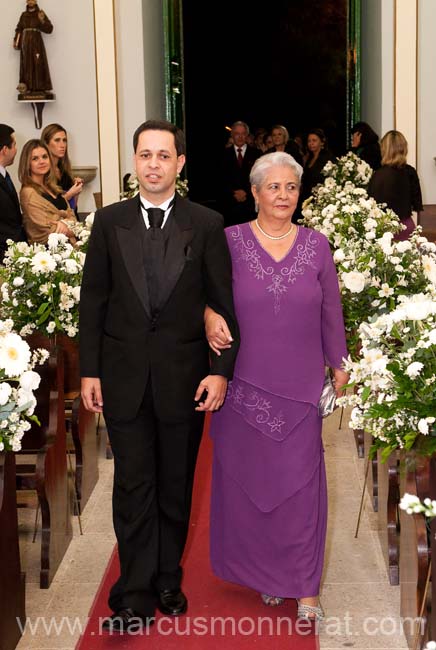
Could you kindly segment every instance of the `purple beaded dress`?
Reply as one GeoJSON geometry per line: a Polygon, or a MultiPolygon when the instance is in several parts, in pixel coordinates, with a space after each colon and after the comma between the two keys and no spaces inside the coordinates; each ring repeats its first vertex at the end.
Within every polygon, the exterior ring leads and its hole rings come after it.
{"type": "Polygon", "coordinates": [[[318,595],[323,564],[327,514],[327,495],[321,431],[322,421],[318,414],[317,406],[323,383],[325,366],[340,367],[347,352],[337,275],[327,239],[320,233],[300,226],[293,245],[284,258],[276,262],[264,249],[247,223],[225,229],[232,258],[234,299],[241,335],[241,346],[224,406],[212,417],[211,430],[214,448],[211,512],[211,562],[215,574],[223,579],[275,596],[296,598],[318,595]]]}

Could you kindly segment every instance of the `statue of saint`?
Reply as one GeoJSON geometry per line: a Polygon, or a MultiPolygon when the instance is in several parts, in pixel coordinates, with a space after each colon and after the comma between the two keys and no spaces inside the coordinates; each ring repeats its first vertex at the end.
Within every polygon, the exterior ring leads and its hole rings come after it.
{"type": "Polygon", "coordinates": [[[44,12],[38,7],[37,0],[26,0],[26,10],[21,15],[16,29],[14,41],[14,48],[20,51],[20,71],[19,84],[16,88],[19,92],[19,99],[42,98],[53,98],[52,92],[52,85],[45,48],[41,33],[50,33],[54,30],[52,24],[44,12]]]}

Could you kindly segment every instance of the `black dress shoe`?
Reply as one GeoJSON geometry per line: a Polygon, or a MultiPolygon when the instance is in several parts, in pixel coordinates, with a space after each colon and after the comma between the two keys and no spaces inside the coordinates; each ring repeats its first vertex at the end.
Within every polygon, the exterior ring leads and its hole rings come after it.
{"type": "Polygon", "coordinates": [[[188,603],[186,597],[180,589],[171,590],[167,589],[168,590],[163,590],[158,593],[158,608],[163,614],[171,616],[178,616],[184,614],[187,610],[188,603]]]}
{"type": "Polygon", "coordinates": [[[104,620],[102,624],[102,630],[112,633],[114,632],[122,634],[138,634],[146,627],[154,623],[155,619],[155,616],[144,617],[139,614],[130,608],[125,608],[119,610],[109,617],[104,620]]]}

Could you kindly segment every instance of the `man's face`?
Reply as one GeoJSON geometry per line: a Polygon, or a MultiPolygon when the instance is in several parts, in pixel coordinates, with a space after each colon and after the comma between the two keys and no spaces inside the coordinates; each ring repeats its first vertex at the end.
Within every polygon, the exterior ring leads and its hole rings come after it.
{"type": "Polygon", "coordinates": [[[174,194],[176,178],[183,168],[185,161],[185,155],[177,156],[174,138],[173,134],[167,131],[155,130],[147,130],[140,134],[133,162],[140,187],[140,193],[152,203],[158,205],[174,194]]]}
{"type": "Polygon", "coordinates": [[[13,164],[17,151],[16,139],[14,134],[11,135],[12,141],[11,147],[4,146],[1,150],[1,152],[3,159],[3,166],[6,167],[13,164]]]}
{"type": "Polygon", "coordinates": [[[242,147],[245,143],[246,145],[247,137],[248,133],[244,126],[240,125],[236,125],[232,130],[232,135],[233,141],[235,146],[240,147],[242,147]]]}

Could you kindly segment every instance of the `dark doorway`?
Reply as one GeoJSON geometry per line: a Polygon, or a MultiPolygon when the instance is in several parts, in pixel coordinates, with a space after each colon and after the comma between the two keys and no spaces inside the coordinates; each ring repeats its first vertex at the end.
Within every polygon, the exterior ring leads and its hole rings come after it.
{"type": "Polygon", "coordinates": [[[337,155],[346,150],[347,90],[347,14],[348,0],[271,0],[257,9],[252,0],[221,0],[217,2],[199,2],[195,0],[183,0],[183,24],[186,124],[190,197],[194,200],[212,203],[216,196],[220,155],[227,137],[225,126],[236,120],[246,120],[252,132],[259,127],[270,127],[275,123],[284,124],[292,135],[316,127],[324,128],[328,137],[330,147],[337,155]]]}

